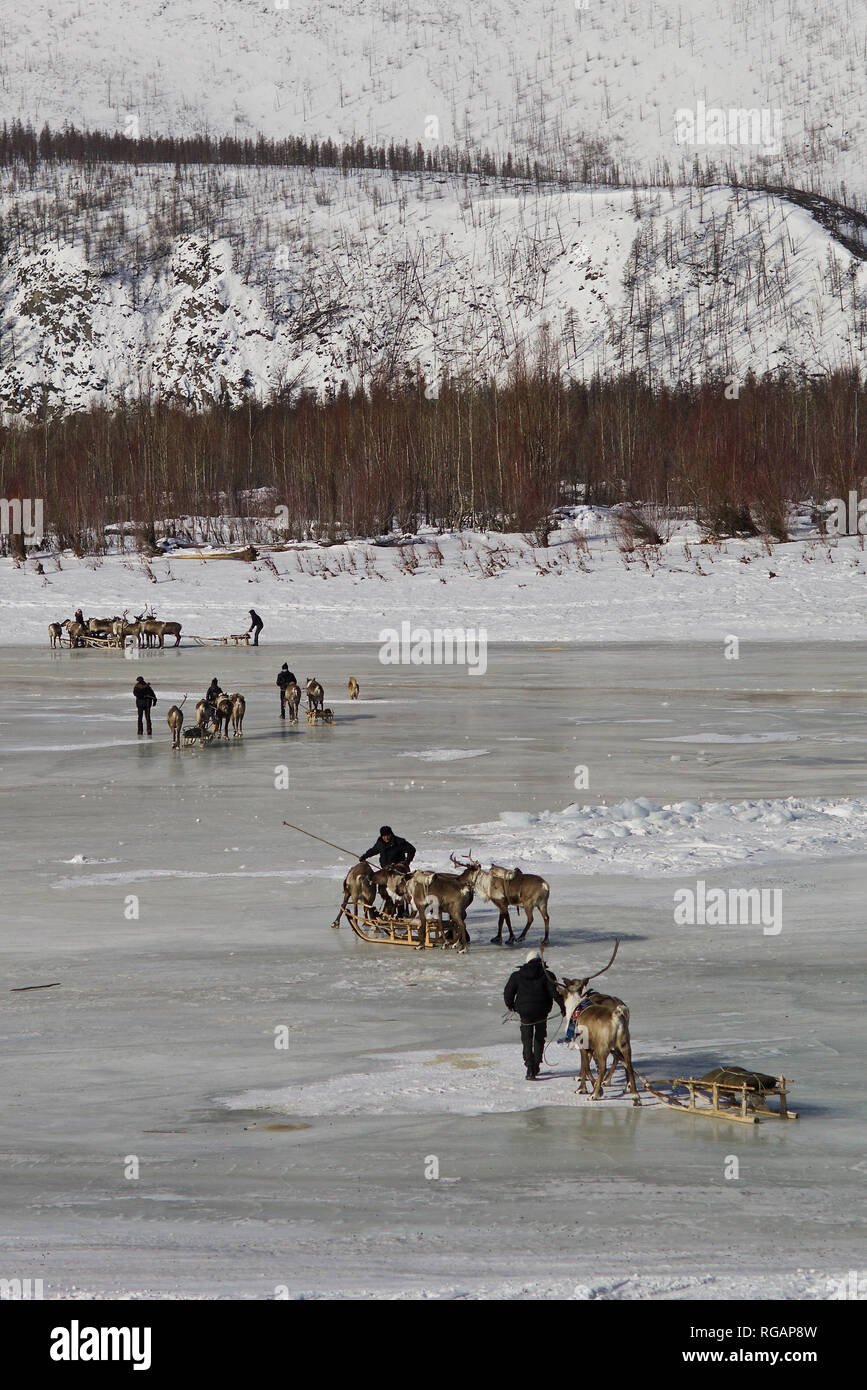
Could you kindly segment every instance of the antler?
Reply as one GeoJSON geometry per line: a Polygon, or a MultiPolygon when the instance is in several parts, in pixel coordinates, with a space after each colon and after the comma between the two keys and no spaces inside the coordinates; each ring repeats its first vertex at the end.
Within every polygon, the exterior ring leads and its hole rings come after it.
{"type": "Polygon", "coordinates": [[[613,963],[619,947],[619,939],[616,939],[614,949],[607,965],[600,970],[581,980],[579,987],[579,993],[584,993],[590,980],[597,977],[608,970],[613,963]]]}
{"type": "Polygon", "coordinates": [[[478,862],[473,859],[469,849],[464,856],[457,856],[453,853],[450,854],[450,860],[457,868],[465,868],[473,866],[478,862]]]}

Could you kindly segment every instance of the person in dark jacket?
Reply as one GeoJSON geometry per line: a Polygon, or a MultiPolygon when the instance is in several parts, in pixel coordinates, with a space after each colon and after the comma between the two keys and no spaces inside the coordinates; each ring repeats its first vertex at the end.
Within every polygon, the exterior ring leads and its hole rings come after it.
{"type": "Polygon", "coordinates": [[[561,1013],[565,1014],[565,1007],[556,992],[556,976],[545,966],[540,950],[537,948],[527,954],[524,964],[510,976],[504,991],[504,1000],[507,1008],[520,1015],[520,1029],[527,1080],[535,1080],[539,1073],[547,1035],[547,1019],[553,1002],[558,1002],[561,1013]]]}
{"type": "Polygon", "coordinates": [[[280,718],[285,720],[286,691],[289,685],[296,683],[296,677],[289,669],[287,663],[284,662],[277,678],[276,682],[280,690],[280,718]]]}
{"type": "Polygon", "coordinates": [[[146,729],[148,737],[152,735],[151,708],[158,702],[151,685],[145,681],[144,676],[138,675],[132,692],[136,701],[138,720],[137,732],[140,737],[143,733],[143,721],[146,721],[146,729]]]}
{"type": "Polygon", "coordinates": [[[214,704],[219,696],[224,693],[215,675],[212,680],[203,698],[210,704],[214,704]]]}
{"type": "Polygon", "coordinates": [[[360,858],[364,861],[378,854],[381,868],[405,865],[408,871],[416,852],[415,848],[411,843],[395,834],[390,826],[386,825],[380,828],[379,837],[374,845],[360,858]]]}
{"type": "Polygon", "coordinates": [[[258,645],[259,635],[264,625],[262,620],[254,610],[249,610],[251,620],[251,624],[247,631],[248,633],[253,633],[253,645],[258,645]]]}

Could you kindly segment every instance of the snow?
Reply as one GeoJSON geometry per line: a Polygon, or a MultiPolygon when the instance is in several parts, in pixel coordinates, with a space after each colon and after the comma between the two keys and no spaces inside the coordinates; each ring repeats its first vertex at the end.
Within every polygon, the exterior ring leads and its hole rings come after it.
{"type": "Polygon", "coordinates": [[[45,183],[0,170],[0,214],[35,220],[26,249],[11,245],[0,274],[0,331],[10,348],[0,365],[0,410],[37,416],[46,403],[69,411],[152,393],[199,406],[304,388],[320,394],[363,384],[395,365],[422,373],[432,393],[445,373],[505,381],[517,352],[532,362],[545,335],[557,350],[561,373],[576,380],[635,372],[669,383],[701,379],[711,373],[730,380],[781,369],[808,374],[867,366],[867,265],[803,208],[779,197],[726,187],[623,190],[524,186],[485,180],[300,169],[188,169],[181,180],[193,230],[165,241],[163,209],[180,195],[172,166],[141,170],[135,179],[120,167],[106,172],[113,223],[104,231],[111,248],[98,263],[93,250],[92,210],[80,207],[80,171],[60,165],[45,183]],[[59,211],[54,236],[45,235],[45,200],[59,211]],[[643,331],[651,305],[654,332],[643,331]]]}
{"type": "MultiPolygon", "coordinates": [[[[0,558],[0,643],[46,644],[49,622],[71,616],[80,604],[87,615],[141,612],[152,604],[160,617],[182,621],[185,636],[237,632],[252,604],[264,616],[264,644],[304,642],[315,629],[323,641],[383,643],[383,633],[408,621],[428,628],[482,630],[490,643],[706,642],[718,645],[721,671],[738,663],[723,659],[724,642],[733,634],[744,644],[761,641],[858,641],[864,630],[866,561],[859,536],[819,539],[804,520],[793,518],[792,542],[771,547],[755,540],[699,545],[695,525],[676,522],[666,543],[647,552],[647,563],[619,551],[611,536],[609,515],[603,508],[568,507],[545,550],[516,535],[422,531],[415,539],[420,565],[411,578],[401,572],[397,548],[358,540],[330,547],[289,546],[248,564],[178,558],[179,553],[145,562],[131,552],[86,560],[42,555],[44,576],[34,573],[38,554],[18,569],[10,558],[0,558]],[[493,546],[504,563],[493,578],[484,573],[485,560],[493,546]],[[589,537],[586,551],[575,552],[573,525],[589,537]],[[443,563],[431,561],[427,545],[437,543],[443,563]]],[[[710,749],[727,730],[687,731],[710,749]]],[[[738,738],[779,737],[791,731],[759,729],[740,732],[738,738]]],[[[134,664],[170,660],[171,646],[157,658],[133,652],[134,664]]],[[[56,654],[57,661],[89,660],[93,653],[56,654]]],[[[815,691],[833,686],[834,660],[815,691]]],[[[173,685],[173,698],[182,698],[185,688],[173,685]]],[[[217,649],[211,658],[218,663],[225,649],[217,649]]]]}
{"type": "Polygon", "coordinates": [[[470,758],[475,758],[487,755],[489,750],[485,749],[434,749],[412,752],[399,753],[398,756],[418,759],[431,762],[450,762],[470,758]]]}
{"type": "MultiPolygon", "coordinates": [[[[518,1023],[513,1019],[510,1024],[511,1044],[457,1052],[414,1051],[410,1056],[383,1054],[371,1058],[369,1068],[314,1084],[298,1084],[276,1092],[256,1090],[223,1099],[228,1108],[304,1115],[308,1117],[340,1115],[400,1115],[457,1114],[469,1116],[530,1111],[542,1105],[593,1105],[588,1096],[576,1094],[581,1059],[575,1048],[554,1037],[556,1026],[552,1021],[542,1074],[536,1086],[529,1086],[515,1062],[518,1023]]],[[[607,1105],[633,1106],[621,1071],[617,1080],[613,1080],[607,1105]]],[[[662,1104],[649,1095],[641,1102],[653,1109],[662,1104]]]]}
{"type": "Polygon", "coordinates": [[[446,0],[435,7],[413,0],[397,6],[344,0],[294,0],[283,10],[270,0],[172,0],[145,0],[120,13],[111,0],[55,0],[54,4],[4,13],[5,108],[32,122],[127,131],[136,120],[142,134],[170,133],[332,137],[436,148],[438,142],[529,153],[559,167],[580,156],[586,142],[600,141],[628,174],[637,168],[677,169],[695,156],[767,169],[770,178],[811,186],[812,179],[865,192],[863,149],[867,132],[859,56],[867,43],[863,8],[811,0],[764,0],[758,7],[739,0],[653,0],[622,0],[614,5],[555,0],[446,0]],[[702,101],[709,107],[756,108],[779,114],[783,149],[678,145],[676,114],[702,101]]]}
{"type": "Polygon", "coordinates": [[[795,798],[701,803],[689,800],[668,805],[643,797],[609,806],[571,804],[563,809],[536,812],[502,811],[497,821],[454,827],[454,836],[470,840],[495,862],[529,864],[591,876],[602,873],[675,874],[742,863],[779,864],[791,859],[867,853],[867,798],[795,798]]]}

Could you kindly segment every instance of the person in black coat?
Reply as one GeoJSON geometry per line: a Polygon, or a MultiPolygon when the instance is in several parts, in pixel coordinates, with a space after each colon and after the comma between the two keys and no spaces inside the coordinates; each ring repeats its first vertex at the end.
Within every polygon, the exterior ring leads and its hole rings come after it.
{"type": "Polygon", "coordinates": [[[295,675],[288,669],[288,664],[284,662],[276,680],[278,686],[280,691],[280,718],[285,720],[286,691],[289,685],[297,683],[295,675]]]}
{"type": "Polygon", "coordinates": [[[408,870],[416,852],[415,848],[411,843],[395,834],[390,826],[386,825],[380,828],[379,837],[374,845],[360,858],[364,861],[373,856],[378,855],[381,867],[405,866],[408,870]]]}
{"type": "Polygon", "coordinates": [[[140,737],[143,733],[143,721],[146,721],[146,729],[148,737],[152,735],[151,708],[158,702],[151,685],[145,681],[144,676],[138,675],[132,692],[136,701],[138,720],[137,732],[140,737]]]}
{"type": "Polygon", "coordinates": [[[504,990],[504,999],[507,1009],[519,1013],[521,1025],[520,1029],[527,1080],[536,1080],[540,1069],[547,1035],[547,1018],[555,999],[563,1015],[566,1009],[556,992],[556,977],[545,965],[538,947],[527,954],[524,964],[511,975],[504,990]]]}
{"type": "Polygon", "coordinates": [[[214,704],[219,696],[224,693],[222,690],[216,677],[213,677],[204,697],[205,701],[210,704],[214,704]]]}
{"type": "Polygon", "coordinates": [[[249,610],[251,620],[251,624],[247,631],[253,634],[253,645],[258,645],[259,639],[259,635],[264,625],[260,616],[253,610],[249,610]]]}

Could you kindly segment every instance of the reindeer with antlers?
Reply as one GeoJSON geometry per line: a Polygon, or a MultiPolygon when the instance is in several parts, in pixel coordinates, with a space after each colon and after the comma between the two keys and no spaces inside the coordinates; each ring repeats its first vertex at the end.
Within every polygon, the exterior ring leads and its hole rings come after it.
{"type": "Polygon", "coordinates": [[[526,925],[518,940],[524,940],[534,920],[534,912],[538,908],[545,924],[543,947],[549,941],[549,926],[548,903],[550,887],[547,881],[535,874],[526,874],[518,868],[509,869],[493,864],[486,870],[467,853],[460,861],[451,856],[456,865],[470,871],[473,889],[482,899],[492,902],[498,909],[498,932],[491,942],[501,944],[504,923],[509,929],[509,945],[515,940],[508,907],[513,906],[525,911],[527,918],[526,925]]]}
{"type": "Polygon", "coordinates": [[[590,1056],[596,1061],[597,1076],[591,1099],[602,1099],[604,1084],[609,1081],[619,1063],[623,1063],[634,1106],[640,1103],[632,1061],[629,1025],[630,1015],[629,1008],[622,999],[587,988],[591,980],[609,969],[615,959],[619,945],[619,939],[608,963],[602,970],[582,979],[564,979],[558,987],[565,1013],[573,1030],[574,1042],[581,1050],[581,1069],[579,1093],[586,1093],[591,1078],[590,1056]],[[607,1071],[609,1056],[613,1059],[607,1071]]]}

